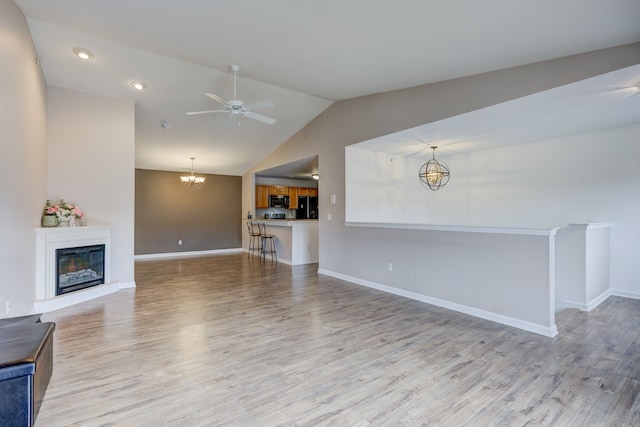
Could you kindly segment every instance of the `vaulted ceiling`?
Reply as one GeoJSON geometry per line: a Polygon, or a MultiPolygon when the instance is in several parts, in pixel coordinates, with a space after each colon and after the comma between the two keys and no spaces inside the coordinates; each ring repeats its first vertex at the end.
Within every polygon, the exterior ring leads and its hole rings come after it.
{"type": "Polygon", "coordinates": [[[136,101],[136,168],[180,171],[190,166],[189,156],[195,156],[197,172],[241,175],[336,101],[460,77],[640,41],[640,3],[636,0],[567,0],[563,1],[461,0],[338,1],[248,0],[239,1],[169,0],[15,0],[27,18],[48,85],[136,101]],[[255,111],[277,119],[272,126],[242,116],[239,126],[227,124],[227,114],[219,113],[188,116],[185,112],[217,109],[221,105],[204,94],[213,93],[227,99],[233,99],[233,75],[228,66],[239,64],[237,98],[248,104],[271,99],[276,106],[255,111]],[[71,53],[74,47],[88,48],[96,55],[92,61],[82,61],[71,53]],[[134,79],[146,82],[148,88],[138,93],[129,86],[134,79]]]}

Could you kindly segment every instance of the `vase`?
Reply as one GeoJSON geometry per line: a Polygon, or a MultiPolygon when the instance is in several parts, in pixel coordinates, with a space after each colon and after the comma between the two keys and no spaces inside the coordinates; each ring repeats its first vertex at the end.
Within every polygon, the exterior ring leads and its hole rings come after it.
{"type": "Polygon", "coordinates": [[[45,227],[54,227],[58,226],[58,220],[57,216],[53,215],[43,215],[42,218],[42,226],[45,227]]]}
{"type": "Polygon", "coordinates": [[[58,225],[58,227],[69,227],[69,220],[59,220],[58,225]]]}

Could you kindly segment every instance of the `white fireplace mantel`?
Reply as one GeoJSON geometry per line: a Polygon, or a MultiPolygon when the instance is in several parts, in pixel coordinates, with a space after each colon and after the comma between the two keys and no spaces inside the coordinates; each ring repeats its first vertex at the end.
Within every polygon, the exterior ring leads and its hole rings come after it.
{"type": "Polygon", "coordinates": [[[98,297],[106,294],[118,291],[120,286],[116,283],[111,283],[110,275],[111,265],[111,225],[89,225],[88,226],[70,227],[36,228],[36,278],[35,289],[36,299],[33,312],[38,313],[47,312],[98,297]],[[56,297],[56,250],[82,246],[100,245],[105,244],[104,284],[99,285],[56,297]]]}

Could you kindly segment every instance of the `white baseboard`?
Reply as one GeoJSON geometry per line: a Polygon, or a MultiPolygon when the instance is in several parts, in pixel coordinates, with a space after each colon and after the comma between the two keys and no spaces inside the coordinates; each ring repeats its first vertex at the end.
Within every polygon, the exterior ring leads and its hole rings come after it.
{"type": "Polygon", "coordinates": [[[556,312],[561,310],[564,309],[576,309],[582,311],[589,311],[587,307],[587,304],[580,303],[575,301],[567,300],[561,300],[560,302],[559,300],[559,305],[556,309],[556,312]]]}
{"type": "Polygon", "coordinates": [[[376,283],[323,269],[318,269],[318,273],[333,277],[367,287],[379,290],[448,309],[476,317],[513,327],[549,337],[554,337],[559,333],[555,324],[549,327],[483,310],[444,300],[376,283]]]}
{"type": "Polygon", "coordinates": [[[84,302],[106,295],[117,292],[121,289],[135,288],[135,282],[112,282],[112,283],[95,286],[45,300],[35,301],[33,307],[31,314],[51,312],[66,307],[84,302]]]}
{"type": "Polygon", "coordinates": [[[560,301],[561,307],[564,308],[570,308],[577,309],[583,311],[591,311],[603,302],[612,295],[613,295],[612,290],[608,289],[601,294],[594,298],[590,301],[585,304],[579,302],[568,300],[564,300],[560,301]]]}
{"type": "Polygon", "coordinates": [[[139,261],[159,259],[176,258],[192,257],[213,255],[227,253],[235,253],[242,252],[242,248],[232,248],[228,249],[207,250],[201,251],[177,252],[170,253],[146,254],[135,255],[134,258],[135,261],[139,261]]]}
{"type": "Polygon", "coordinates": [[[115,282],[118,284],[118,288],[121,289],[127,289],[136,288],[136,285],[135,281],[131,281],[133,282],[115,282]]]}
{"type": "Polygon", "coordinates": [[[640,292],[627,291],[618,289],[610,289],[611,295],[616,296],[635,299],[640,299],[640,292]]]}
{"type": "Polygon", "coordinates": [[[583,311],[590,311],[594,309],[611,296],[617,296],[627,298],[636,299],[640,299],[640,292],[635,292],[616,289],[609,289],[604,292],[595,298],[585,304],[573,301],[568,300],[564,300],[560,301],[560,303],[562,308],[570,308],[577,309],[583,311]]]}

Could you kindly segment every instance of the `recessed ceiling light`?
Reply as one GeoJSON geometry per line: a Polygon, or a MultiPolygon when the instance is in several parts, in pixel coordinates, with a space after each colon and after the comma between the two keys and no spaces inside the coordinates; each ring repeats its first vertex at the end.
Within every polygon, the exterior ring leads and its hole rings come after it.
{"type": "Polygon", "coordinates": [[[147,84],[145,82],[141,81],[133,81],[129,84],[135,89],[141,91],[147,88],[147,84]]]}
{"type": "Polygon", "coordinates": [[[95,58],[94,54],[89,50],[85,48],[79,47],[77,47],[73,49],[74,54],[80,58],[86,60],[91,60],[95,58]]]}

